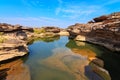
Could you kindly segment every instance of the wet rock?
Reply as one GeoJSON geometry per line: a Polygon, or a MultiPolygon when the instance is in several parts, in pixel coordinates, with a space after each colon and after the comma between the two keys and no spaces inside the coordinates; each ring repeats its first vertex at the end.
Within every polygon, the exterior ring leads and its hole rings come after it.
{"type": "Polygon", "coordinates": [[[104,67],[104,63],[103,60],[96,58],[94,58],[90,59],[92,58],[88,59],[93,63],[101,67],[104,67]]]}
{"type": "Polygon", "coordinates": [[[100,67],[92,62],[89,64],[92,70],[96,73],[104,79],[102,80],[111,80],[111,79],[110,75],[108,71],[101,67],[100,67]]]}

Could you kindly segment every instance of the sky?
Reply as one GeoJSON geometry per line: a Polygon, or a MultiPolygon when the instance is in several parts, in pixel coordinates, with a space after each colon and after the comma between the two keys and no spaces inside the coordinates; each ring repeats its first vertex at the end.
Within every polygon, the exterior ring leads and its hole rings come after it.
{"type": "Polygon", "coordinates": [[[24,26],[37,27],[50,26],[54,26],[58,27],[65,28],[76,23],[86,23],[94,18],[102,15],[109,14],[115,12],[119,12],[120,10],[120,0],[0,0],[0,23],[18,24],[20,24],[24,26]]]}

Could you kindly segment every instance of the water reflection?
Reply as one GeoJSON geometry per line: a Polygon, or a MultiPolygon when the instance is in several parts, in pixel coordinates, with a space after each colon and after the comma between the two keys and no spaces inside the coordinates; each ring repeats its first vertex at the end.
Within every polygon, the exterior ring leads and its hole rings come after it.
{"type": "Polygon", "coordinates": [[[31,80],[30,77],[30,75],[28,67],[24,64],[23,65],[23,61],[20,59],[7,63],[3,64],[0,65],[0,80],[31,80]]]}
{"type": "Polygon", "coordinates": [[[99,55],[93,50],[96,50],[94,46],[93,48],[90,44],[83,42],[76,41],[70,40],[66,45],[66,47],[70,48],[72,52],[76,53],[74,54],[79,54],[83,56],[85,56],[89,59],[94,58],[99,55]]]}
{"type": "Polygon", "coordinates": [[[90,44],[83,42],[76,41],[70,40],[66,45],[66,47],[70,48],[72,52],[76,53],[74,54],[79,54],[83,56],[86,56],[89,61],[89,64],[86,66],[84,66],[85,71],[85,75],[90,79],[88,80],[111,80],[111,78],[107,70],[104,69],[104,62],[100,59],[97,58],[100,57],[102,54],[101,50],[97,47],[96,47],[91,44],[90,44]]]}
{"type": "Polygon", "coordinates": [[[26,62],[24,62],[20,59],[13,61],[9,63],[1,64],[0,67],[0,80],[110,80],[110,77],[108,73],[104,68],[104,67],[108,70],[109,70],[111,77],[112,75],[112,80],[120,80],[118,72],[119,73],[120,73],[119,66],[120,66],[119,62],[120,60],[119,56],[115,55],[106,49],[102,47],[98,47],[98,46],[82,42],[70,40],[69,41],[67,37],[60,37],[60,40],[57,36],[57,38],[48,39],[48,41],[42,41],[45,39],[39,41],[35,41],[33,44],[29,45],[29,49],[30,53],[28,57],[22,59],[26,62]],[[28,68],[27,66],[29,66],[29,70],[28,68]],[[101,61],[102,59],[103,61],[103,62],[101,61]],[[30,74],[29,72],[30,69],[30,74]]]}
{"type": "MultiPolygon", "coordinates": [[[[73,55],[75,54],[68,49],[67,50],[64,48],[55,48],[53,51],[53,55],[45,59],[44,59],[41,61],[39,63],[47,67],[51,68],[65,72],[69,73],[70,74],[76,78],[71,80],[87,80],[87,78],[84,74],[84,65],[85,67],[88,63],[88,60],[86,59],[87,58],[79,55],[73,55]]],[[[63,79],[62,77],[61,79],[63,79]]]]}
{"type": "Polygon", "coordinates": [[[67,37],[60,37],[60,40],[47,43],[40,40],[35,42],[31,45],[29,45],[30,54],[28,59],[25,64],[26,64],[30,67],[32,80],[66,80],[99,80],[103,80],[103,78],[102,78],[91,69],[89,64],[90,62],[91,61],[97,57],[95,56],[100,56],[101,54],[99,53],[101,53],[98,49],[91,45],[86,43],[76,41],[76,42],[72,40],[68,40],[67,37]]]}
{"type": "Polygon", "coordinates": [[[53,42],[60,39],[60,36],[48,37],[47,36],[43,38],[39,37],[41,38],[37,37],[30,38],[28,41],[28,44],[33,44],[31,43],[39,41],[48,42],[53,42]]]}
{"type": "Polygon", "coordinates": [[[68,43],[68,38],[66,37],[61,37],[60,40],[48,43],[40,41],[35,42],[31,45],[29,45],[30,54],[28,60],[27,59],[26,63],[30,68],[31,72],[32,80],[39,80],[37,79],[42,80],[87,80],[87,78],[84,74],[84,66],[87,66],[88,65],[88,61],[86,57],[84,56],[82,56],[78,54],[73,54],[75,53],[70,50],[71,49],[66,48],[65,44],[68,43]]]}

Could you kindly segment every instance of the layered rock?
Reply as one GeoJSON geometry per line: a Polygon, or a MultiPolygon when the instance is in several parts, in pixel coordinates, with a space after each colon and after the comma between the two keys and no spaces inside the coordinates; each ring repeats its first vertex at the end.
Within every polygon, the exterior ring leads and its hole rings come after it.
{"type": "Polygon", "coordinates": [[[48,32],[59,33],[60,32],[60,28],[56,27],[54,27],[50,26],[52,27],[46,27],[48,26],[44,27],[46,32],[48,32]]]}
{"type": "Polygon", "coordinates": [[[34,29],[25,27],[18,25],[12,25],[4,23],[1,23],[0,26],[0,61],[2,61],[10,59],[21,56],[23,56],[28,53],[27,43],[28,33],[30,33],[34,31],[32,30],[34,29]]]}
{"type": "Polygon", "coordinates": [[[55,39],[53,38],[58,39],[59,39],[59,36],[62,35],[68,35],[69,33],[65,30],[61,29],[57,27],[50,27],[48,26],[40,28],[30,28],[19,25],[13,25],[5,23],[0,23],[0,61],[2,61],[10,59],[17,57],[26,55],[29,51],[28,52],[27,44],[31,43],[35,40],[37,39],[49,42],[49,41],[53,41],[55,39]]]}
{"type": "Polygon", "coordinates": [[[113,51],[120,51],[120,12],[116,12],[118,13],[113,13],[109,15],[104,15],[93,19],[93,21],[90,21],[86,24],[80,24],[78,23],[74,25],[70,26],[69,26],[67,30],[68,30],[70,34],[70,38],[72,38],[76,40],[82,41],[86,41],[96,44],[98,44],[107,48],[113,51]]]}

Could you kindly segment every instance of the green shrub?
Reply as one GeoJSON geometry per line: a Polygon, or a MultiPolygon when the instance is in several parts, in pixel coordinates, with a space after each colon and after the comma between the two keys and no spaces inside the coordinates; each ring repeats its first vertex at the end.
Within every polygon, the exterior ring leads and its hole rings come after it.
{"type": "Polygon", "coordinates": [[[1,36],[0,37],[0,43],[2,43],[7,39],[1,36]]]}
{"type": "Polygon", "coordinates": [[[34,33],[41,34],[41,33],[45,33],[46,32],[44,28],[39,28],[41,29],[35,28],[34,31],[34,33]]]}

